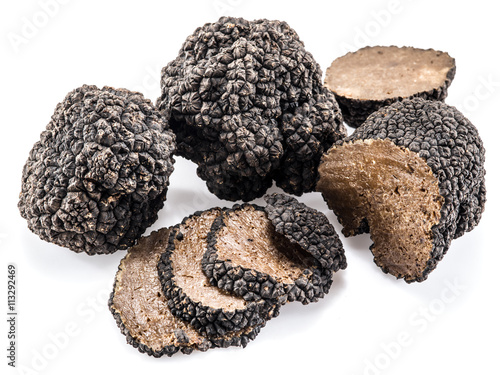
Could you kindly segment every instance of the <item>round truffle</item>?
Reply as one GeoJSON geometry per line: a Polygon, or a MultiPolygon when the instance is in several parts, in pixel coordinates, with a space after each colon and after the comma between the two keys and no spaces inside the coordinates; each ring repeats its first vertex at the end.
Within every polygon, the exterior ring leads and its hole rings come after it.
{"type": "Polygon", "coordinates": [[[422,49],[410,47],[382,46],[375,46],[362,48],[355,52],[351,52],[334,60],[326,72],[325,79],[325,84],[335,95],[343,114],[344,122],[353,127],[359,127],[370,114],[383,107],[406,98],[420,97],[424,99],[443,101],[447,95],[447,90],[453,79],[456,71],[455,60],[446,53],[430,49],[422,49]]]}
{"type": "Polygon", "coordinates": [[[242,297],[230,294],[210,284],[209,280],[202,270],[202,259],[207,247],[207,236],[214,221],[221,211],[218,207],[209,210],[196,213],[184,219],[182,223],[174,227],[169,237],[169,243],[158,263],[158,271],[163,292],[168,301],[168,305],[173,315],[188,323],[203,335],[210,338],[230,335],[242,331],[253,330],[264,325],[267,320],[276,315],[276,307],[264,301],[245,301],[242,297]]]}
{"type": "Polygon", "coordinates": [[[322,72],[312,55],[306,51],[296,32],[284,22],[264,20],[249,21],[239,18],[222,17],[218,22],[205,24],[186,39],[177,58],[162,69],[162,94],[157,103],[158,107],[169,119],[172,129],[177,134],[178,146],[177,153],[198,165],[197,173],[207,184],[209,190],[222,199],[248,201],[263,195],[274,181],[287,192],[298,195],[313,190],[317,177],[317,166],[323,153],[335,142],[347,134],[334,96],[322,84],[322,72]]]}
{"type": "Polygon", "coordinates": [[[121,331],[127,337],[127,342],[142,352],[155,357],[170,356],[180,351],[185,354],[189,354],[194,350],[204,351],[215,347],[244,346],[258,334],[260,327],[229,334],[209,340],[187,323],[172,314],[162,290],[158,275],[157,264],[160,256],[164,251],[167,245],[170,232],[170,228],[164,228],[138,240],[138,244],[131,248],[121,262],[115,278],[114,287],[109,300],[109,307],[121,331]]]}
{"type": "Polygon", "coordinates": [[[277,300],[281,303],[297,301],[307,304],[323,297],[330,289],[333,273],[346,267],[346,263],[343,247],[337,234],[325,215],[283,194],[273,194],[265,197],[268,204],[265,208],[250,204],[238,205],[226,210],[215,220],[208,237],[208,246],[202,262],[204,271],[213,285],[242,296],[247,300],[277,300]]]}
{"type": "Polygon", "coordinates": [[[484,209],[485,199],[484,161],[485,151],[477,130],[456,108],[437,101],[430,101],[417,98],[394,103],[372,114],[362,126],[356,129],[352,135],[332,147],[323,157],[319,170],[319,180],[317,187],[343,226],[343,233],[348,236],[369,231],[373,242],[371,248],[375,262],[382,270],[408,282],[425,280],[447,251],[452,240],[471,230],[478,224],[484,209]]]}
{"type": "Polygon", "coordinates": [[[144,98],[142,94],[121,89],[85,85],[69,93],[57,106],[51,120],[30,152],[22,174],[22,189],[18,205],[21,215],[27,220],[29,229],[42,239],[70,249],[76,252],[85,252],[89,255],[111,253],[132,246],[141,235],[157,218],[157,213],[163,206],[174,162],[175,135],[166,128],[166,122],[150,101],[144,98]]]}

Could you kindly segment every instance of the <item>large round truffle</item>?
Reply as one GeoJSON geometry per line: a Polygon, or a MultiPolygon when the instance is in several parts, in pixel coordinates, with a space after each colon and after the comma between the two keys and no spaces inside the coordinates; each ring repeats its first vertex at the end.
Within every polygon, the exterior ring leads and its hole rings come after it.
{"type": "Polygon", "coordinates": [[[76,252],[85,252],[90,255],[109,253],[132,246],[141,235],[157,218],[157,213],[163,206],[174,161],[175,136],[166,128],[166,122],[150,101],[144,98],[142,94],[121,89],[85,85],[69,93],[57,106],[51,120],[30,152],[22,174],[22,189],[18,206],[21,214],[28,222],[28,228],[42,239],[70,249],[76,252]]]}
{"type": "Polygon", "coordinates": [[[448,249],[452,240],[471,230],[479,223],[485,205],[484,148],[477,130],[457,109],[440,102],[416,98],[392,104],[372,114],[363,125],[355,130],[353,134],[330,149],[323,157],[319,170],[320,177],[317,187],[344,227],[342,232],[348,236],[369,231],[374,242],[371,248],[375,262],[382,270],[408,282],[425,280],[448,249]]]}
{"type": "Polygon", "coordinates": [[[168,117],[178,140],[178,154],[198,164],[197,174],[207,182],[208,189],[222,199],[248,201],[263,195],[274,181],[287,192],[298,195],[313,190],[317,177],[317,166],[323,153],[346,133],[338,106],[333,95],[322,84],[322,72],[312,55],[306,51],[296,32],[284,22],[264,20],[249,21],[239,18],[222,17],[218,22],[205,24],[187,38],[177,58],[163,68],[161,82],[162,94],[157,103],[161,111],[168,117]]]}
{"type": "Polygon", "coordinates": [[[455,60],[447,53],[430,49],[422,49],[410,47],[382,46],[365,47],[337,58],[326,71],[325,84],[335,95],[343,114],[344,122],[353,127],[359,127],[370,114],[382,107],[407,98],[420,97],[426,99],[443,101],[447,95],[447,90],[453,79],[456,71],[455,60]]]}
{"type": "Polygon", "coordinates": [[[265,197],[268,204],[265,208],[252,204],[236,205],[231,209],[226,209],[214,222],[207,240],[208,246],[202,261],[203,269],[213,285],[242,296],[247,300],[278,300],[282,303],[299,301],[305,304],[316,302],[327,294],[331,286],[333,273],[347,267],[342,243],[326,216],[289,196],[276,193],[265,197]]]}

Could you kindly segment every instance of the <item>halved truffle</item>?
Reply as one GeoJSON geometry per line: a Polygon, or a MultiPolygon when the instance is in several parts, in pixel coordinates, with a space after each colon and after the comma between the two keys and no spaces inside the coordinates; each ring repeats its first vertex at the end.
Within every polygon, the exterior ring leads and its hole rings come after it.
{"type": "Polygon", "coordinates": [[[203,212],[199,212],[183,220],[183,222],[172,229],[166,251],[162,254],[158,264],[158,271],[163,290],[173,315],[188,323],[204,335],[210,337],[218,337],[245,330],[252,330],[263,325],[272,316],[276,309],[263,301],[249,302],[238,296],[230,294],[216,287],[211,285],[207,277],[203,272],[201,262],[207,246],[206,239],[213,222],[222,211],[218,208],[214,208],[203,212]]]}
{"type": "Polygon", "coordinates": [[[321,69],[292,28],[285,22],[264,20],[248,21],[241,18],[222,17],[217,22],[204,24],[186,39],[177,58],[163,68],[161,83],[162,93],[156,105],[168,118],[178,141],[177,153],[198,165],[197,174],[206,182],[210,191],[222,199],[248,201],[262,196],[275,180],[278,186],[290,193],[299,195],[313,190],[317,177],[317,167],[322,154],[336,141],[346,135],[339,108],[333,95],[323,86],[321,69]]]}
{"type": "Polygon", "coordinates": [[[308,207],[291,197],[281,194],[275,194],[265,197],[268,204],[265,208],[250,204],[236,205],[231,209],[226,210],[214,222],[208,238],[208,247],[203,260],[203,270],[214,285],[242,296],[247,300],[278,300],[282,303],[298,300],[304,304],[315,302],[329,291],[332,281],[333,273],[346,267],[346,263],[342,244],[333,227],[322,213],[308,207]]]}
{"type": "Polygon", "coordinates": [[[424,99],[443,101],[447,95],[447,90],[453,79],[456,71],[455,60],[446,53],[430,49],[425,50],[411,47],[381,46],[363,48],[355,52],[351,52],[333,61],[326,72],[325,81],[326,87],[333,91],[341,109],[344,120],[349,126],[356,127],[361,125],[370,114],[383,107],[406,98],[420,97],[424,99]]]}
{"type": "Polygon", "coordinates": [[[163,206],[174,162],[175,136],[168,130],[166,122],[150,101],[144,98],[142,94],[121,89],[85,85],[69,93],[57,106],[51,120],[32,149],[23,170],[21,191],[18,206],[21,214],[28,222],[28,228],[42,239],[70,249],[76,252],[85,252],[90,255],[109,253],[132,246],[141,235],[157,218],[157,213],[163,206]]]}
{"type": "Polygon", "coordinates": [[[429,101],[416,98],[395,103],[372,114],[362,126],[356,129],[352,135],[331,148],[323,157],[319,169],[320,176],[317,187],[344,227],[342,232],[347,236],[370,232],[373,243],[371,247],[375,262],[382,270],[408,282],[425,280],[448,249],[452,240],[473,229],[478,223],[484,210],[485,192],[484,148],[476,128],[455,108],[438,101],[429,101]]]}
{"type": "Polygon", "coordinates": [[[188,355],[194,350],[204,351],[212,347],[244,346],[257,335],[260,327],[253,328],[219,337],[210,340],[203,336],[189,324],[174,316],[171,312],[162,290],[158,275],[157,264],[160,256],[167,247],[170,229],[164,228],[138,240],[138,244],[131,248],[121,262],[115,280],[114,287],[109,300],[109,307],[121,331],[126,337],[128,343],[136,347],[139,351],[155,357],[160,357],[164,355],[170,356],[179,351],[188,355]]]}

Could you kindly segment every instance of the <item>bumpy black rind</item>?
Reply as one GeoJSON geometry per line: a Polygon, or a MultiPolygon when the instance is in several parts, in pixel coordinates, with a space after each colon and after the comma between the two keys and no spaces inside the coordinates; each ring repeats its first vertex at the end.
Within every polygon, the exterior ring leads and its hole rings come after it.
{"type": "MultiPolygon", "coordinates": [[[[126,342],[141,352],[153,357],[158,358],[165,356],[170,357],[180,351],[182,354],[191,354],[194,350],[204,352],[210,349],[217,348],[240,347],[245,348],[249,342],[255,339],[265,325],[265,323],[248,329],[238,335],[216,336],[204,339],[202,343],[195,346],[187,342],[183,342],[180,346],[173,345],[167,346],[158,351],[153,349],[148,346],[141,343],[132,336],[121,319],[121,315],[113,307],[114,290],[116,284],[116,280],[108,302],[108,306],[122,334],[126,336],[126,342]]],[[[179,342],[187,338],[183,331],[179,329],[178,336],[179,342]]]]}
{"type": "MultiPolygon", "coordinates": [[[[196,343],[190,342],[190,338],[182,329],[178,329],[175,333],[177,342],[173,345],[164,346],[161,350],[155,350],[139,341],[132,335],[122,319],[119,311],[115,309],[114,304],[115,291],[117,286],[119,274],[124,271],[124,261],[133,249],[132,247],[125,257],[121,261],[116,274],[115,279],[108,303],[108,306],[122,334],[126,336],[127,343],[138,349],[141,353],[145,353],[156,358],[164,356],[170,357],[179,351],[184,354],[189,354],[196,350],[204,352],[209,349],[216,348],[223,348],[233,346],[240,346],[245,347],[248,343],[256,337],[263,325],[251,328],[244,332],[240,332],[236,334],[227,336],[209,338],[202,338],[201,343],[196,343]]],[[[166,237],[165,242],[168,240],[166,237]]]]}
{"type": "Polygon", "coordinates": [[[222,216],[218,217],[214,223],[207,239],[208,245],[202,263],[203,269],[212,284],[237,294],[250,301],[262,299],[273,302],[277,300],[282,304],[294,301],[298,301],[304,304],[316,302],[327,294],[331,286],[333,273],[341,269],[345,269],[347,265],[342,244],[333,227],[329,222],[325,215],[299,202],[294,198],[283,194],[266,195],[265,199],[268,204],[265,208],[256,205],[235,205],[231,210],[239,210],[251,206],[258,210],[265,211],[275,228],[276,232],[284,236],[290,241],[298,245],[313,256],[314,261],[294,283],[288,284],[279,282],[266,273],[240,266],[227,260],[219,260],[217,253],[217,233],[225,224],[222,216]]]}
{"type": "Polygon", "coordinates": [[[42,239],[70,249],[76,252],[85,252],[89,255],[111,253],[132,246],[140,236],[157,218],[157,213],[163,206],[174,162],[175,135],[166,127],[166,122],[150,101],[144,98],[142,94],[121,89],[85,85],[69,93],[57,106],[51,120],[31,150],[22,175],[22,187],[18,206],[22,217],[27,220],[29,229],[42,239]]]}
{"type": "Polygon", "coordinates": [[[289,300],[297,300],[305,304],[309,302],[315,302],[329,292],[332,282],[332,277],[334,273],[347,267],[343,245],[335,229],[324,214],[299,202],[294,198],[284,194],[274,193],[264,197],[267,203],[265,210],[274,226],[277,233],[282,234],[292,242],[297,244],[314,257],[316,263],[311,269],[311,273],[307,275],[307,281],[299,279],[286,291],[289,296],[289,300]]]}
{"type": "Polygon", "coordinates": [[[248,21],[241,18],[222,17],[217,22],[204,24],[185,40],[177,58],[162,69],[162,93],[156,105],[169,119],[178,140],[178,154],[198,164],[197,174],[207,182],[208,189],[222,199],[248,201],[263,195],[274,181],[287,192],[299,195],[314,189],[320,157],[334,142],[346,135],[340,111],[333,95],[323,86],[321,69],[310,53],[306,51],[296,32],[284,22],[264,20],[248,21]]]}
{"type": "Polygon", "coordinates": [[[288,298],[285,291],[284,285],[266,273],[244,267],[227,260],[222,260],[218,258],[217,242],[218,234],[221,229],[226,226],[224,219],[229,213],[238,210],[243,210],[249,207],[265,212],[264,208],[254,204],[236,204],[231,208],[224,209],[221,215],[216,218],[207,237],[207,250],[203,256],[202,267],[211,284],[242,297],[248,301],[263,301],[272,305],[272,316],[279,316],[279,307],[287,302],[288,298]]]}
{"type": "MultiPolygon", "coordinates": [[[[162,287],[164,294],[168,301],[170,309],[173,315],[189,323],[203,335],[215,340],[232,333],[248,329],[252,330],[263,326],[273,315],[274,308],[264,301],[260,301],[248,302],[245,308],[228,311],[218,308],[214,308],[192,300],[175,282],[173,270],[170,257],[175,248],[175,239],[182,240],[183,236],[181,228],[186,221],[201,215],[204,211],[199,211],[184,219],[182,223],[174,226],[169,237],[169,242],[166,250],[161,256],[158,263],[158,271],[162,287]]],[[[221,210],[218,208],[214,208],[210,210],[221,210]]]]}
{"type": "MultiPolygon", "coordinates": [[[[452,240],[473,229],[480,221],[486,200],[485,175],[484,163],[485,159],[485,150],[477,129],[463,114],[454,107],[438,101],[429,101],[417,98],[400,101],[380,109],[368,117],[365,123],[339,144],[360,139],[389,139],[396,145],[414,152],[425,160],[438,180],[440,195],[445,199],[440,211],[440,222],[432,228],[433,246],[430,259],[421,276],[414,279],[404,278],[406,282],[424,281],[447,251],[452,240]]],[[[366,224],[357,229],[357,234],[370,231],[366,224]]]]}
{"type": "Polygon", "coordinates": [[[393,97],[382,100],[359,99],[346,97],[338,94],[334,92],[335,98],[341,110],[345,123],[351,127],[356,128],[363,124],[369,115],[381,108],[406,99],[421,98],[427,100],[431,100],[444,101],[448,94],[448,89],[454,78],[456,71],[456,66],[454,65],[447,73],[445,80],[440,87],[431,89],[426,91],[418,92],[408,97],[393,97]]]}

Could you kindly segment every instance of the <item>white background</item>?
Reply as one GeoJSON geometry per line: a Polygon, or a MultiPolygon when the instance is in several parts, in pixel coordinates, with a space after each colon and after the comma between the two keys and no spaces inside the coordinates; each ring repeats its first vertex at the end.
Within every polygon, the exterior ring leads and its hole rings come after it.
{"type": "MultiPolygon", "coordinates": [[[[275,373],[302,374],[310,370],[331,374],[498,374],[499,335],[498,268],[500,261],[497,222],[500,207],[498,197],[500,62],[498,16],[488,1],[468,2],[466,7],[455,1],[267,1],[244,0],[168,1],[26,0],[0,3],[0,76],[1,162],[0,227],[0,373],[5,374],[82,374],[213,373],[230,372],[237,374],[275,373]],[[154,102],[160,93],[160,68],[174,59],[184,39],[203,23],[216,21],[220,15],[286,20],[297,32],[324,71],[334,58],[366,45],[403,45],[444,50],[456,59],[457,72],[446,102],[460,108],[478,128],[486,146],[488,199],[483,219],[476,229],[453,242],[448,254],[424,283],[409,284],[382,273],[373,262],[368,234],[343,240],[348,261],[347,269],[335,275],[331,292],[321,302],[305,306],[290,303],[245,349],[234,348],[155,359],[137,351],[126,343],[106,305],[117,267],[125,252],[91,257],[44,242],[29,231],[17,208],[22,169],[29,151],[48,122],[55,107],[69,91],[84,84],[107,85],[139,90],[154,102]],[[11,262],[18,267],[17,370],[7,367],[7,266],[11,262]]],[[[233,204],[213,197],[196,175],[194,164],[178,157],[164,208],[151,230],[175,224],[196,210],[233,204]]],[[[326,213],[339,232],[340,226],[318,193],[309,193],[298,199],[326,213]]]]}

